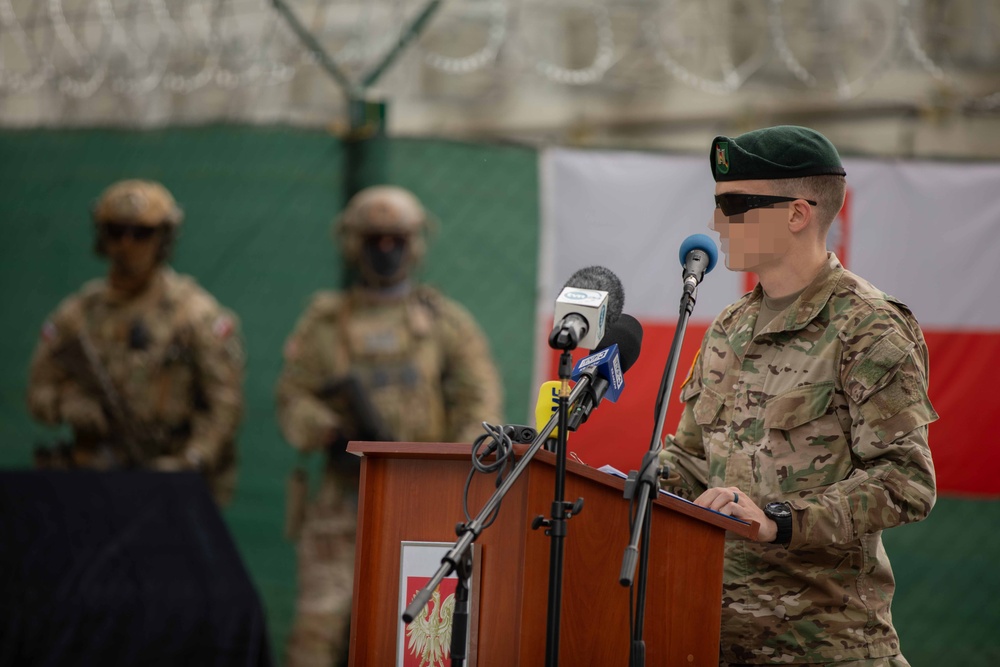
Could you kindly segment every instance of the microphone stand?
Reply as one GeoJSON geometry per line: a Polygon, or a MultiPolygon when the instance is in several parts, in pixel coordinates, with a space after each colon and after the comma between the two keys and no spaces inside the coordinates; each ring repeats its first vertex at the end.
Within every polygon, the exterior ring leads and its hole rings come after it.
{"type": "Polygon", "coordinates": [[[452,620],[452,632],[450,649],[451,667],[463,667],[466,659],[468,626],[469,618],[469,594],[468,581],[471,577],[473,564],[470,550],[466,550],[457,567],[458,578],[455,595],[455,605],[452,620]]]}
{"type": "MultiPolygon", "coordinates": [[[[591,381],[589,376],[584,376],[574,387],[568,398],[560,397],[560,403],[565,402],[566,411],[552,415],[548,423],[540,430],[528,449],[508,476],[490,497],[474,520],[456,527],[459,538],[454,545],[442,558],[440,567],[429,581],[417,594],[404,611],[401,617],[405,623],[410,623],[424,608],[443,579],[462,567],[463,559],[469,557],[469,551],[472,544],[484,530],[484,524],[497,510],[504,497],[529,464],[538,450],[542,448],[553,429],[565,423],[569,405],[575,404],[585,393],[591,381]]],[[[560,448],[565,452],[565,431],[560,430],[559,440],[563,443],[560,448]]]]}
{"type": "Polygon", "coordinates": [[[662,433],[668,406],[669,389],[673,383],[681,346],[697,294],[697,281],[690,285],[686,280],[680,304],[680,315],[662,378],[656,404],[655,426],[649,449],[644,455],[638,472],[631,470],[625,488],[625,498],[636,501],[635,521],[629,545],[625,548],[619,582],[623,586],[632,586],[637,560],[639,564],[634,627],[630,647],[629,667],[643,667],[645,663],[645,646],[643,634],[649,554],[651,515],[651,503],[658,491],[658,479],[660,475],[659,454],[662,449],[662,433]],[[638,546],[641,534],[641,555],[638,546]]]}
{"type": "MultiPolygon", "coordinates": [[[[540,515],[536,516],[531,525],[533,531],[544,525],[546,535],[551,536],[546,641],[546,667],[557,667],[559,651],[563,570],[564,560],[564,539],[567,533],[567,521],[582,510],[584,500],[579,497],[575,503],[565,502],[565,480],[569,401],[570,395],[569,384],[572,368],[572,359],[569,349],[563,349],[559,363],[559,377],[562,383],[560,391],[557,415],[558,421],[558,430],[556,457],[555,491],[549,520],[540,515]]],[[[590,385],[589,381],[578,383],[573,393],[583,385],[590,385]]]]}

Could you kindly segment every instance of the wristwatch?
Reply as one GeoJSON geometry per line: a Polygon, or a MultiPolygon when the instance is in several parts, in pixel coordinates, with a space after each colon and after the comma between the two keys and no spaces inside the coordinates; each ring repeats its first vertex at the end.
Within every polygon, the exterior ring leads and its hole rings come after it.
{"type": "Polygon", "coordinates": [[[776,523],[777,527],[777,534],[772,543],[777,544],[786,545],[790,543],[792,532],[792,515],[790,506],[786,503],[778,502],[772,502],[765,505],[763,509],[765,515],[776,523]]]}

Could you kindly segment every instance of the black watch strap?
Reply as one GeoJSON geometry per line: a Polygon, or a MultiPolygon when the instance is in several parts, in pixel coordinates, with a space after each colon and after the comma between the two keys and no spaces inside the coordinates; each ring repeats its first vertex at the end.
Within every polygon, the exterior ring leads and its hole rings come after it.
{"type": "Polygon", "coordinates": [[[777,535],[774,541],[775,544],[786,545],[790,543],[792,535],[792,520],[790,516],[778,517],[774,519],[777,526],[777,535]]]}
{"type": "Polygon", "coordinates": [[[789,545],[792,535],[792,522],[791,507],[786,503],[769,503],[764,509],[766,515],[776,523],[777,529],[776,537],[772,544],[789,545]]]}

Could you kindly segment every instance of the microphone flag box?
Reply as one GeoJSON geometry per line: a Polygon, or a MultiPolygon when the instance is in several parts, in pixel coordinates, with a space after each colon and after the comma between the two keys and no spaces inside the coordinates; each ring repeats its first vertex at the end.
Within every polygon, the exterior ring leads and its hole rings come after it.
{"type": "MultiPolygon", "coordinates": [[[[540,388],[535,411],[536,431],[541,432],[551,419],[552,415],[557,412],[559,403],[559,393],[561,385],[561,381],[545,381],[540,388]]],[[[550,432],[548,438],[554,438],[558,437],[558,426],[550,432]]]]}
{"type": "Polygon", "coordinates": [[[596,348],[599,342],[603,338],[607,322],[608,298],[609,292],[601,290],[592,290],[568,286],[563,288],[555,303],[554,326],[558,326],[566,317],[575,314],[586,321],[588,330],[578,343],[578,347],[589,348],[596,348]]]}
{"type": "Polygon", "coordinates": [[[598,351],[580,360],[572,371],[571,378],[576,382],[584,372],[594,369],[598,375],[605,379],[609,384],[605,398],[615,403],[621,394],[624,387],[623,373],[617,344],[612,344],[611,346],[598,351]]]}

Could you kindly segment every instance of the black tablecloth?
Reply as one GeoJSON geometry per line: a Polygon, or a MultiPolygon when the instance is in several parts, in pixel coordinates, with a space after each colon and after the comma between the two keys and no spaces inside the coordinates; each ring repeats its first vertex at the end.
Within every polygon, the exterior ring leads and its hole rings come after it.
{"type": "Polygon", "coordinates": [[[194,473],[12,471],[0,472],[0,665],[70,667],[75,665],[194,667],[202,665],[270,667],[271,657],[263,608],[233,541],[202,479],[194,473]]]}

